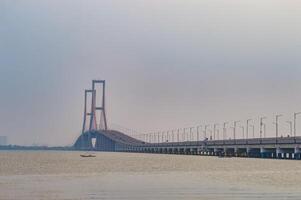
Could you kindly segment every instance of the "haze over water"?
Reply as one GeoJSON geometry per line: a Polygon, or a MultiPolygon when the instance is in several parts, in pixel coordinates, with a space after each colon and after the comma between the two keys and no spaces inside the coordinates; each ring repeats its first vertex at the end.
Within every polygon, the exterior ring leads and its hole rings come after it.
{"type": "MultiPolygon", "coordinates": [[[[279,123],[279,136],[287,136],[290,130],[287,121],[292,121],[292,113],[301,111],[301,56],[301,1],[295,0],[87,0],[0,0],[0,135],[7,135],[10,144],[27,145],[38,144],[54,146],[73,145],[81,130],[83,109],[83,91],[90,88],[92,79],[105,79],[107,84],[106,97],[109,127],[113,129],[115,125],[132,129],[142,133],[148,133],[200,125],[229,122],[229,132],[234,120],[241,120],[241,126],[245,125],[246,120],[252,117],[256,138],[259,134],[259,116],[266,116],[267,137],[275,136],[275,114],[284,114],[279,123]]],[[[84,199],[153,200],[226,200],[265,199],[269,200],[300,199],[301,165],[296,161],[226,158],[172,155],[109,153],[96,152],[97,158],[80,158],[80,152],[40,151],[0,151],[0,200],[77,200],[84,199]]],[[[301,116],[297,120],[297,136],[301,136],[301,116]]],[[[238,131],[237,137],[242,138],[242,131],[238,131]]]]}
{"type": "Polygon", "coordinates": [[[35,200],[90,199],[117,199],[124,200],[179,199],[188,200],[197,199],[201,200],[206,199],[214,200],[225,199],[235,199],[239,200],[246,199],[299,199],[301,195],[299,184],[301,180],[301,164],[297,161],[269,160],[255,159],[229,158],[171,155],[139,154],[115,153],[96,153],[97,158],[83,158],[79,157],[80,152],[62,152],[30,151],[24,152],[14,151],[8,152],[0,152],[0,199],[11,200],[15,199],[26,200],[31,199],[35,200]]]}
{"type": "MultiPolygon", "coordinates": [[[[24,145],[41,144],[54,145],[72,145],[80,133],[82,124],[83,104],[83,90],[91,87],[91,79],[105,79],[107,83],[107,111],[109,124],[116,124],[145,133],[216,123],[237,120],[256,119],[260,116],[267,116],[267,136],[273,136],[275,127],[272,122],[275,114],[284,114],[279,127],[282,135],[287,135],[289,127],[285,121],[291,120],[292,113],[300,111],[301,92],[301,53],[301,2],[297,0],[109,0],[32,0],[20,1],[0,0],[0,6],[0,103],[0,135],[7,135],[10,143],[24,145]]],[[[254,121],[258,137],[258,121],[254,121]]],[[[297,127],[300,136],[301,123],[297,127]]]]}

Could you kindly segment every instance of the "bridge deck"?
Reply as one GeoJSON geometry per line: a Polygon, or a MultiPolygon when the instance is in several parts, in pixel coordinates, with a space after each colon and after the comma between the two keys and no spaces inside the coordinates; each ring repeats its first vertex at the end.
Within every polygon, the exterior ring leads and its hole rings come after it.
{"type": "Polygon", "coordinates": [[[282,158],[301,159],[301,137],[291,137],[269,138],[242,139],[230,140],[191,141],[177,142],[153,143],[148,143],[141,141],[115,130],[97,131],[90,131],[85,133],[79,138],[74,146],[77,149],[88,149],[102,151],[134,152],[149,153],[187,154],[192,155],[213,155],[217,156],[224,155],[236,156],[255,157],[282,158]],[[93,148],[89,140],[93,137],[98,140],[96,147],[93,148]]]}
{"type": "Polygon", "coordinates": [[[285,138],[262,138],[248,139],[226,140],[204,141],[187,141],[183,142],[149,143],[141,145],[136,145],[129,147],[126,149],[117,149],[117,151],[137,152],[150,153],[180,154],[197,155],[229,156],[246,157],[278,158],[295,159],[301,159],[301,149],[298,147],[301,147],[301,137],[287,137],[285,138]]]}

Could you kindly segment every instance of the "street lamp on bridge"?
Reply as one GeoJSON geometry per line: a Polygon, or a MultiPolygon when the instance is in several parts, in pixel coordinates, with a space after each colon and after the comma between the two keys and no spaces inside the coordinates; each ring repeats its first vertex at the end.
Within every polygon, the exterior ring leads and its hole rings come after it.
{"type": "Polygon", "coordinates": [[[170,136],[169,132],[171,131],[167,131],[166,142],[169,142],[170,140],[170,136]]]}
{"type": "Polygon", "coordinates": [[[212,140],[213,139],[212,134],[213,136],[213,131],[210,129],[208,130],[210,134],[209,133],[210,137],[209,140],[212,140]]]}
{"type": "Polygon", "coordinates": [[[186,128],[183,128],[183,132],[182,139],[184,142],[186,138],[186,128]]]}
{"type": "Polygon", "coordinates": [[[275,116],[276,120],[275,122],[276,128],[276,145],[278,142],[278,135],[279,133],[278,134],[279,129],[278,125],[279,126],[278,120],[279,122],[279,118],[283,116],[284,115],[277,115],[275,116]]]}
{"type": "Polygon", "coordinates": [[[172,142],[175,142],[174,138],[175,139],[174,135],[174,131],[176,130],[172,130],[172,142]]]}
{"type": "Polygon", "coordinates": [[[226,125],[230,122],[224,122],[223,125],[223,140],[225,140],[227,136],[227,134],[226,136],[227,132],[226,125]]]}
{"type": "Polygon", "coordinates": [[[197,127],[197,141],[199,141],[200,140],[199,135],[199,128],[203,127],[200,125],[198,126],[197,127]]]}
{"type": "MultiPolygon", "coordinates": [[[[263,122],[264,119],[266,119],[266,117],[261,117],[260,120],[260,140],[262,140],[262,137],[263,127],[265,124],[263,122]]],[[[264,133],[264,138],[265,136],[265,131],[264,133]]]]}
{"type": "Polygon", "coordinates": [[[249,122],[253,120],[252,119],[248,119],[247,121],[246,130],[246,140],[248,140],[249,136],[249,122]]]}
{"type": "Polygon", "coordinates": [[[210,125],[205,125],[204,129],[205,127],[204,132],[204,138],[206,141],[207,137],[207,130],[210,125]]]}
{"type": "Polygon", "coordinates": [[[296,142],[296,127],[297,129],[296,125],[297,115],[300,115],[301,113],[301,112],[296,112],[298,113],[294,113],[294,132],[295,144],[296,142]]]}
{"type": "MultiPolygon", "coordinates": [[[[235,135],[235,127],[231,127],[229,128],[233,130],[233,135],[235,135]]],[[[229,137],[229,140],[234,139],[234,138],[229,137]]]]}
{"type": "Polygon", "coordinates": [[[190,127],[189,129],[190,131],[189,135],[190,134],[189,138],[190,136],[190,141],[193,141],[193,131],[194,127],[190,127]]]}
{"type": "Polygon", "coordinates": [[[241,121],[234,121],[234,126],[233,137],[235,144],[236,142],[236,130],[237,124],[241,121]]]}
{"type": "Polygon", "coordinates": [[[216,133],[217,127],[220,125],[218,124],[214,124],[213,137],[214,141],[216,138],[216,133]]]}

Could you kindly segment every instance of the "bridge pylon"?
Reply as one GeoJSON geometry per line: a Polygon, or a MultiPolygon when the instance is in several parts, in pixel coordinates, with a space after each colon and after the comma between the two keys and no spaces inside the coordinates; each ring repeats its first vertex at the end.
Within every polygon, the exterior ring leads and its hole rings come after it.
{"type": "Polygon", "coordinates": [[[87,129],[87,117],[89,117],[89,131],[96,130],[108,130],[107,123],[105,107],[105,80],[93,80],[92,83],[92,89],[90,90],[85,90],[84,103],[84,113],[83,122],[82,133],[83,133],[88,130],[87,129]],[[101,93],[101,99],[97,99],[97,90],[96,85],[100,83],[101,89],[100,87],[101,93]],[[90,94],[91,98],[91,109],[89,113],[87,110],[88,100],[88,94],[90,94]],[[99,117],[98,121],[97,117],[99,117]]]}

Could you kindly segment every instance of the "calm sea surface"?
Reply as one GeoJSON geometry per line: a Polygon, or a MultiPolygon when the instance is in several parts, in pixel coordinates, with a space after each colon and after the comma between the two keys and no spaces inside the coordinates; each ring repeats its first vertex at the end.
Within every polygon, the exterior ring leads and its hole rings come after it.
{"type": "Polygon", "coordinates": [[[261,199],[301,199],[301,161],[248,159],[238,158],[225,158],[190,156],[143,154],[111,153],[96,153],[97,158],[80,158],[80,152],[40,151],[29,151],[25,152],[13,151],[0,151],[0,199],[24,199],[28,200],[37,199],[49,200],[100,199],[141,200],[168,199],[172,200],[179,199],[191,200],[196,199],[201,200],[206,199],[210,200],[261,199]]]}

